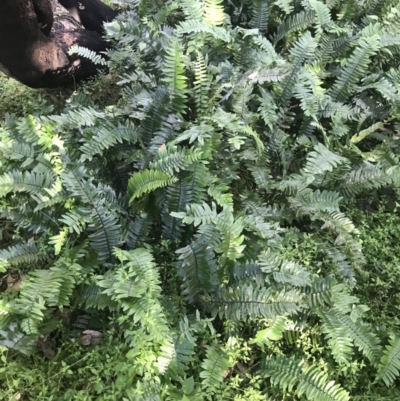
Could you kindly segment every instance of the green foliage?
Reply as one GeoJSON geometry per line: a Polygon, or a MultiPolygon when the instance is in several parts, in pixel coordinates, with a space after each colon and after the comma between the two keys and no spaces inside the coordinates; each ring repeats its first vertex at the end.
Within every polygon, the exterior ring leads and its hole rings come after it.
{"type": "MultiPolygon", "coordinates": [[[[116,45],[108,53],[111,78],[102,77],[71,96],[59,115],[49,112],[5,119],[0,132],[0,266],[3,275],[0,311],[1,379],[6,399],[115,400],[303,400],[398,399],[400,394],[394,387],[400,372],[397,293],[400,231],[396,212],[400,173],[398,129],[399,95],[397,5],[375,3],[318,1],[185,0],[161,2],[117,0],[124,11],[106,27],[106,37],[116,45]]],[[[91,52],[74,48],[81,54],[93,59],[91,52]]]]}

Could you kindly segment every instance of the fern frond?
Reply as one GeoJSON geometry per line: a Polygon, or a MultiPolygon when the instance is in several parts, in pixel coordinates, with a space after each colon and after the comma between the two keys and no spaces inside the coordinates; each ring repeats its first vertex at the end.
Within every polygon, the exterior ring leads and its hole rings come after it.
{"type": "Polygon", "coordinates": [[[157,361],[160,372],[165,374],[171,378],[176,380],[184,375],[185,371],[188,369],[188,365],[194,354],[194,344],[182,335],[174,335],[171,343],[170,343],[161,347],[161,355],[157,361]]]}
{"type": "Polygon", "coordinates": [[[284,316],[277,316],[270,324],[268,328],[258,331],[256,337],[250,343],[268,343],[269,340],[276,341],[282,338],[286,323],[288,317],[284,316]]]}
{"type": "Polygon", "coordinates": [[[213,345],[207,349],[206,353],[206,357],[201,364],[202,370],[200,373],[200,377],[202,378],[202,385],[206,388],[213,387],[217,385],[222,382],[226,374],[227,369],[232,365],[229,359],[225,354],[224,351],[217,346],[213,345]]]}
{"type": "Polygon", "coordinates": [[[211,25],[209,25],[202,21],[192,20],[187,20],[180,23],[178,29],[177,27],[176,33],[179,37],[185,34],[196,33],[205,33],[211,35],[215,39],[220,40],[224,42],[229,42],[233,39],[230,34],[227,30],[222,27],[211,25]]]}
{"type": "Polygon", "coordinates": [[[109,310],[116,310],[118,305],[116,301],[112,300],[108,295],[103,294],[102,289],[95,284],[91,284],[86,286],[81,286],[78,292],[78,297],[77,295],[76,301],[78,305],[85,306],[90,309],[91,308],[102,310],[108,309],[109,310]]]}
{"type": "Polygon", "coordinates": [[[258,259],[258,262],[262,271],[266,274],[266,279],[269,280],[273,279],[277,284],[289,284],[295,287],[306,287],[311,285],[310,277],[310,273],[306,271],[304,267],[298,263],[283,259],[273,254],[270,250],[261,254],[258,259]]]}
{"type": "Polygon", "coordinates": [[[215,254],[204,236],[201,237],[189,245],[176,251],[179,255],[178,262],[178,274],[182,277],[184,290],[183,293],[186,299],[190,302],[196,301],[201,294],[213,292],[218,286],[219,282],[217,274],[217,265],[215,261],[215,254]]]}
{"type": "Polygon", "coordinates": [[[80,148],[83,154],[82,157],[82,161],[88,160],[92,160],[95,155],[102,154],[106,150],[119,143],[127,142],[134,143],[138,140],[138,134],[136,129],[132,126],[124,126],[120,125],[116,126],[110,123],[106,125],[102,125],[99,129],[95,129],[90,139],[86,140],[84,144],[80,148]]]}
{"type": "Polygon", "coordinates": [[[337,323],[336,324],[341,326],[346,329],[348,335],[354,342],[354,343],[366,357],[370,360],[373,365],[377,365],[380,359],[382,351],[380,346],[380,342],[378,338],[375,333],[373,333],[370,327],[360,322],[353,322],[350,317],[339,312],[333,309],[332,309],[326,313],[331,316],[331,319],[336,319],[337,323]]]}
{"type": "Polygon", "coordinates": [[[0,197],[4,197],[11,192],[26,192],[30,194],[46,194],[45,190],[52,187],[54,180],[53,174],[46,174],[35,172],[31,172],[27,171],[23,172],[16,170],[9,172],[4,174],[0,176],[0,197]]]}
{"type": "Polygon", "coordinates": [[[35,244],[19,244],[0,250],[0,270],[5,271],[8,267],[13,266],[18,266],[22,264],[29,264],[34,265],[44,259],[46,255],[40,254],[35,244]]]}
{"type": "Polygon", "coordinates": [[[161,171],[167,174],[173,174],[182,170],[186,170],[189,165],[193,163],[198,162],[201,158],[202,154],[202,150],[197,148],[185,149],[187,148],[179,148],[175,146],[167,145],[166,147],[158,151],[156,155],[156,161],[149,163],[149,167],[152,169],[161,171]]]}
{"type": "Polygon", "coordinates": [[[91,247],[98,252],[99,260],[105,260],[112,256],[114,247],[120,245],[121,237],[121,226],[119,223],[118,217],[113,213],[111,213],[106,209],[100,206],[94,207],[92,218],[92,222],[89,224],[89,228],[95,232],[89,235],[89,239],[91,247]]]}
{"type": "Polygon", "coordinates": [[[135,199],[149,192],[153,191],[158,188],[164,187],[172,184],[177,181],[177,178],[168,174],[155,170],[143,170],[143,171],[136,173],[129,179],[128,186],[128,192],[131,204],[135,199]]]}
{"type": "Polygon", "coordinates": [[[211,77],[208,76],[207,71],[207,66],[206,61],[201,53],[197,52],[196,60],[193,65],[195,76],[194,87],[196,107],[196,111],[198,116],[202,116],[206,112],[208,104],[210,85],[211,77]]]}
{"type": "Polygon", "coordinates": [[[203,4],[199,2],[194,2],[191,0],[180,0],[180,4],[185,15],[188,18],[196,20],[201,20],[203,16],[204,8],[203,4]]]}
{"type": "Polygon", "coordinates": [[[332,352],[332,356],[339,365],[344,364],[346,365],[350,363],[353,352],[353,343],[352,339],[348,334],[347,330],[338,319],[335,318],[335,314],[330,313],[331,311],[322,309],[318,313],[321,318],[323,323],[321,328],[324,333],[332,352]]]}
{"type": "Polygon", "coordinates": [[[204,10],[203,19],[205,23],[216,26],[221,25],[225,22],[225,17],[223,4],[223,0],[205,0],[204,6],[204,10]]]}
{"type": "Polygon", "coordinates": [[[311,26],[315,19],[315,15],[314,11],[302,11],[294,15],[289,17],[282,22],[278,27],[276,32],[271,38],[275,44],[290,32],[304,30],[310,26],[311,26]]]}
{"type": "Polygon", "coordinates": [[[387,386],[391,386],[396,379],[399,375],[400,371],[400,337],[396,336],[390,340],[390,344],[386,346],[386,347],[380,361],[377,379],[379,380],[383,380],[387,386]]]}
{"type": "Polygon", "coordinates": [[[187,79],[185,75],[185,68],[182,42],[176,39],[170,39],[169,45],[164,58],[164,81],[167,85],[170,91],[172,102],[173,111],[177,114],[184,113],[185,105],[187,98],[187,79]]]}
{"type": "Polygon", "coordinates": [[[307,294],[309,306],[314,309],[327,306],[331,306],[333,301],[332,294],[332,289],[334,285],[334,277],[330,275],[325,277],[315,279],[312,284],[311,288],[306,288],[305,293],[307,294]]]}
{"type": "Polygon", "coordinates": [[[81,57],[87,58],[89,60],[94,64],[103,65],[103,66],[107,64],[106,60],[100,55],[94,51],[84,47],[76,45],[74,45],[69,49],[68,54],[71,55],[76,54],[81,57]]]}
{"type": "Polygon", "coordinates": [[[130,249],[134,249],[144,242],[146,240],[151,228],[152,220],[147,214],[143,213],[142,215],[139,215],[130,223],[127,231],[125,240],[127,245],[130,249]]]}
{"type": "Polygon", "coordinates": [[[309,0],[311,6],[315,13],[315,19],[316,31],[318,35],[322,35],[325,29],[326,31],[330,26],[332,22],[329,8],[322,2],[318,0],[309,0]]]}
{"type": "Polygon", "coordinates": [[[341,73],[332,88],[331,97],[338,101],[346,101],[349,95],[350,95],[359,79],[364,76],[371,61],[371,57],[375,55],[379,48],[379,38],[377,36],[366,39],[359,39],[358,46],[353,52],[345,66],[341,69],[341,73]]]}
{"type": "Polygon", "coordinates": [[[267,0],[253,0],[251,8],[251,12],[252,18],[250,22],[250,26],[257,29],[261,32],[266,32],[269,17],[268,2],[267,0]]]}
{"type": "Polygon", "coordinates": [[[166,116],[170,114],[170,102],[171,104],[170,94],[168,88],[162,86],[158,86],[152,97],[150,104],[146,105],[144,112],[146,113],[144,118],[141,123],[141,126],[139,132],[144,144],[148,145],[154,137],[154,133],[160,130],[164,121],[166,120],[166,116]]]}
{"type": "Polygon", "coordinates": [[[304,191],[300,191],[297,193],[295,198],[288,198],[291,207],[295,210],[297,215],[300,216],[312,215],[318,211],[335,212],[339,212],[339,204],[342,199],[338,192],[332,191],[322,191],[318,190],[314,192],[310,190],[306,190],[304,191]]]}
{"type": "Polygon", "coordinates": [[[266,359],[264,368],[262,371],[263,375],[270,378],[271,382],[275,385],[279,385],[284,391],[288,390],[291,391],[296,387],[295,393],[300,397],[304,394],[308,400],[329,401],[349,401],[350,397],[347,391],[343,390],[340,385],[328,380],[328,375],[314,366],[307,367],[302,362],[292,358],[288,358],[283,356],[273,359],[266,359]]]}
{"type": "Polygon", "coordinates": [[[315,51],[317,46],[317,42],[315,40],[311,35],[310,32],[306,32],[294,45],[290,51],[294,58],[292,65],[292,70],[282,82],[281,87],[280,104],[285,105],[289,101],[292,96],[293,89],[295,84],[299,78],[299,72],[305,60],[313,58],[315,55],[315,51]]]}
{"type": "Polygon", "coordinates": [[[7,331],[3,330],[0,330],[0,345],[9,349],[13,349],[26,355],[30,355],[37,349],[37,345],[38,335],[27,335],[22,332],[18,330],[18,325],[14,322],[15,323],[10,324],[7,331]]]}
{"type": "Polygon", "coordinates": [[[325,172],[329,172],[341,164],[349,163],[347,159],[331,151],[325,147],[322,143],[318,143],[318,144],[314,146],[314,150],[307,155],[307,162],[305,166],[302,171],[307,174],[314,176],[318,174],[324,174],[325,172]]]}
{"type": "Polygon", "coordinates": [[[221,293],[213,300],[209,301],[216,313],[228,319],[239,320],[245,321],[249,317],[256,318],[262,316],[273,320],[277,315],[285,315],[294,313],[299,311],[302,297],[300,293],[294,290],[277,293],[270,289],[264,288],[255,288],[250,285],[243,285],[238,288],[228,288],[221,293]]]}

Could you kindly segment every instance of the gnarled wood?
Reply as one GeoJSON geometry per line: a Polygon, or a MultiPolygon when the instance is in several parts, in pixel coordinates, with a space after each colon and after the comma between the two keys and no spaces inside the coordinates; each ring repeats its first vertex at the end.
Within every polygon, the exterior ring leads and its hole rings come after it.
{"type": "MultiPolygon", "coordinates": [[[[75,82],[93,75],[99,68],[88,60],[74,55],[69,57],[67,49],[76,44],[97,52],[106,50],[107,44],[98,32],[82,29],[66,30],[62,29],[52,30],[54,19],[50,0],[0,0],[0,69],[8,75],[31,87],[37,88],[42,87],[56,87],[75,82]]],[[[101,26],[109,18],[102,13],[106,6],[100,2],[104,6],[92,14],[106,18],[99,20],[96,29],[101,26]]],[[[97,0],[91,0],[90,5],[97,5],[97,0]]]]}
{"type": "Polygon", "coordinates": [[[54,19],[52,7],[50,0],[33,0],[34,11],[35,11],[41,31],[47,36],[50,34],[54,19]]]}
{"type": "Polygon", "coordinates": [[[59,0],[59,3],[69,11],[86,29],[98,32],[99,33],[103,33],[103,23],[112,20],[117,16],[117,12],[109,7],[99,0],[59,0]]]}

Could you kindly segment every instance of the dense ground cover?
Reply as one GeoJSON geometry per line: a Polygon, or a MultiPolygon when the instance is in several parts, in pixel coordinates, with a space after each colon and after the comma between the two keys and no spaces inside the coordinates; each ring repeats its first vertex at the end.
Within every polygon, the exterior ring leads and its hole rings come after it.
{"type": "Polygon", "coordinates": [[[107,27],[107,36],[115,45],[109,56],[110,73],[74,89],[74,93],[32,92],[11,81],[0,81],[6,91],[0,103],[3,118],[0,134],[0,183],[2,300],[0,305],[1,395],[6,400],[298,400],[399,400],[400,347],[397,282],[400,277],[398,193],[400,174],[398,151],[400,5],[395,2],[220,0],[162,2],[114,1],[126,11],[107,27]]]}

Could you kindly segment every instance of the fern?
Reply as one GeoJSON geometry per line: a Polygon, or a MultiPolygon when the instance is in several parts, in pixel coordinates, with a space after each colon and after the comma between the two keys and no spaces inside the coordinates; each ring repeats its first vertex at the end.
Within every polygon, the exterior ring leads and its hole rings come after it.
{"type": "Polygon", "coordinates": [[[255,0],[252,4],[252,19],[250,23],[250,25],[254,28],[256,28],[261,32],[265,31],[267,27],[269,15],[268,4],[269,3],[265,0],[255,0]]]}
{"type": "Polygon", "coordinates": [[[172,184],[178,180],[174,177],[157,170],[144,170],[133,175],[130,179],[128,185],[128,189],[130,197],[130,202],[148,192],[153,191],[158,188],[164,187],[172,184]]]}
{"type": "Polygon", "coordinates": [[[218,25],[222,25],[225,21],[225,17],[222,2],[223,4],[223,0],[205,0],[203,20],[208,24],[218,26],[218,25]]]}
{"type": "Polygon", "coordinates": [[[354,343],[375,366],[378,362],[381,355],[381,349],[379,344],[379,340],[375,334],[371,330],[367,325],[353,322],[349,316],[341,314],[333,309],[326,313],[330,314],[331,325],[341,325],[346,330],[347,334],[354,342],[354,343]],[[335,324],[334,319],[337,319],[335,324]]]}
{"type": "Polygon", "coordinates": [[[285,330],[285,326],[287,319],[285,316],[277,316],[271,323],[267,329],[261,330],[257,333],[256,337],[251,341],[254,343],[262,343],[270,341],[268,340],[276,341],[281,339],[283,335],[283,331],[285,330]]]}
{"type": "Polygon", "coordinates": [[[375,55],[379,47],[379,41],[378,37],[371,37],[367,39],[362,39],[357,43],[359,44],[350,57],[332,88],[331,96],[336,100],[344,102],[354,89],[354,87],[358,80],[363,76],[371,61],[371,57],[375,55]]]}
{"type": "Polygon", "coordinates": [[[83,47],[75,45],[69,49],[69,55],[77,54],[78,55],[85,58],[89,59],[92,63],[102,65],[106,65],[106,60],[98,54],[95,52],[84,47],[83,47]]]}
{"type": "Polygon", "coordinates": [[[200,376],[202,379],[202,383],[203,387],[207,388],[216,386],[220,382],[222,382],[226,374],[227,369],[229,368],[231,364],[228,358],[224,355],[224,351],[214,346],[212,346],[206,350],[206,357],[203,361],[201,365],[202,369],[204,369],[200,372],[200,376]]]}
{"type": "Polygon", "coordinates": [[[297,291],[282,291],[279,293],[274,293],[271,289],[261,288],[259,289],[249,285],[245,286],[243,285],[239,288],[229,288],[224,291],[214,300],[209,302],[214,311],[229,319],[240,320],[246,320],[247,317],[264,317],[272,319],[279,315],[291,314],[300,310],[301,296],[297,291]]]}
{"type": "Polygon", "coordinates": [[[346,401],[350,399],[348,393],[342,389],[340,385],[328,380],[328,376],[324,372],[313,366],[305,367],[303,363],[292,358],[282,356],[275,359],[266,359],[265,366],[262,371],[263,375],[270,378],[271,382],[275,385],[279,385],[282,389],[292,391],[296,385],[296,393],[298,396],[305,395],[307,399],[313,400],[317,399],[323,401],[346,401]]]}
{"type": "Polygon", "coordinates": [[[165,57],[165,64],[164,71],[165,75],[164,82],[168,85],[172,98],[172,105],[174,112],[178,114],[182,113],[185,108],[187,86],[186,81],[187,80],[184,74],[185,71],[182,44],[177,40],[171,39],[165,57]]]}
{"type": "Polygon", "coordinates": [[[351,338],[348,333],[347,329],[342,324],[339,320],[335,318],[335,314],[332,314],[330,310],[326,311],[322,310],[319,313],[323,321],[322,330],[324,332],[332,351],[332,355],[338,364],[349,364],[351,360],[353,353],[352,346],[353,348],[353,343],[351,338]]]}
{"type": "Polygon", "coordinates": [[[384,352],[380,361],[377,379],[379,380],[383,380],[387,386],[391,386],[395,380],[398,376],[400,371],[400,339],[397,337],[391,339],[390,344],[386,348],[384,352]]]}
{"type": "Polygon", "coordinates": [[[204,236],[200,236],[196,241],[184,248],[177,250],[179,255],[178,268],[178,274],[182,277],[184,289],[183,293],[189,302],[194,302],[201,294],[206,293],[213,292],[218,286],[217,266],[215,262],[215,255],[212,249],[210,249],[204,236]]]}
{"type": "Polygon", "coordinates": [[[21,264],[36,263],[44,259],[46,255],[40,255],[36,246],[34,243],[29,244],[22,244],[11,246],[0,251],[0,269],[5,272],[8,266],[17,266],[21,264]]]}
{"type": "Polygon", "coordinates": [[[301,30],[305,29],[313,23],[315,16],[314,11],[303,11],[301,12],[289,17],[285,20],[279,25],[275,34],[271,38],[275,44],[285,36],[289,33],[297,30],[301,30]]]}

